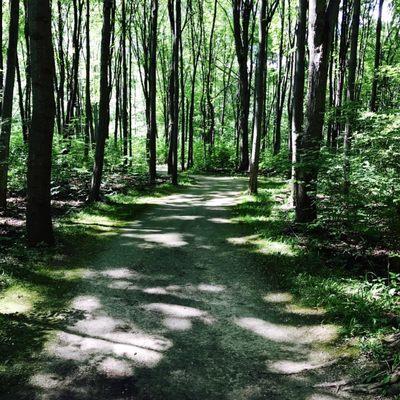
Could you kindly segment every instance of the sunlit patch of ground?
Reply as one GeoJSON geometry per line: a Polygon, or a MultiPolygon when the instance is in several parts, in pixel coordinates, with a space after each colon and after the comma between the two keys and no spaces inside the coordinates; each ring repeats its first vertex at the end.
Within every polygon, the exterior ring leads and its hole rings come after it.
{"type": "Polygon", "coordinates": [[[69,298],[67,315],[62,324],[54,326],[28,383],[39,400],[112,400],[133,399],[176,400],[180,399],[287,400],[337,399],[346,398],[341,394],[314,387],[314,383],[325,382],[337,373],[326,366],[335,360],[329,350],[337,338],[337,326],[324,322],[320,314],[296,306],[290,293],[274,286],[269,271],[263,265],[294,257],[289,244],[272,239],[268,242],[244,228],[230,213],[229,208],[240,203],[240,195],[246,187],[244,178],[203,177],[191,188],[169,196],[137,200],[144,206],[142,215],[129,223],[130,210],[125,210],[122,217],[108,204],[93,218],[85,219],[85,230],[100,224],[98,238],[107,237],[85,261],[70,270],[80,274],[79,283],[69,298]],[[264,245],[269,246],[270,252],[257,251],[264,245]],[[108,213],[107,220],[103,220],[102,213],[108,213]],[[149,202],[156,205],[148,209],[149,202]]]}
{"type": "Polygon", "coordinates": [[[24,287],[14,286],[0,293],[0,314],[7,314],[26,313],[32,310],[35,303],[40,299],[40,295],[37,292],[24,287]]]}

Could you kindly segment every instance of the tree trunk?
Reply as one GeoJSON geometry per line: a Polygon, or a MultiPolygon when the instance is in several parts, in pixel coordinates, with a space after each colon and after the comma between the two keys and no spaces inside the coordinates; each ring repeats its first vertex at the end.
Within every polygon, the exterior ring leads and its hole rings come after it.
{"type": "Polygon", "coordinates": [[[96,144],[95,156],[91,186],[89,197],[90,202],[98,201],[100,197],[100,189],[103,171],[105,146],[106,139],[108,135],[110,116],[110,99],[109,74],[110,52],[111,33],[112,29],[111,24],[111,15],[114,4],[112,0],[103,0],[103,26],[102,31],[101,54],[100,88],[99,122],[96,144]]]}
{"type": "Polygon", "coordinates": [[[8,171],[10,140],[12,120],[13,97],[17,59],[17,50],[19,26],[19,0],[11,0],[10,7],[9,43],[7,54],[7,65],[5,87],[2,108],[0,142],[0,208],[5,208],[7,201],[8,171]]]}
{"type": "Polygon", "coordinates": [[[250,0],[243,2],[239,0],[232,0],[233,10],[233,27],[236,53],[239,66],[239,111],[238,109],[239,119],[238,130],[237,135],[240,141],[240,161],[238,169],[241,171],[247,171],[249,167],[249,128],[248,124],[250,105],[250,93],[248,68],[249,40],[249,26],[254,2],[250,0]]]}
{"type": "Polygon", "coordinates": [[[374,73],[372,85],[370,105],[370,109],[372,112],[376,112],[378,108],[377,103],[378,79],[378,74],[380,65],[381,57],[381,46],[382,20],[382,16],[383,6],[384,0],[379,0],[378,18],[376,28],[376,41],[375,46],[374,69],[374,73]]]}
{"type": "Polygon", "coordinates": [[[121,126],[122,130],[123,148],[123,166],[125,170],[128,165],[128,135],[129,137],[128,128],[128,77],[127,58],[127,54],[126,50],[127,44],[126,37],[127,39],[127,30],[126,5],[125,0],[122,0],[121,8],[122,10],[122,18],[121,22],[122,28],[122,38],[121,36],[122,43],[121,47],[122,55],[122,103],[121,112],[122,122],[121,126]]]}
{"type": "Polygon", "coordinates": [[[255,129],[253,137],[252,153],[250,165],[249,193],[256,194],[258,190],[258,179],[259,161],[261,138],[264,129],[263,129],[265,106],[265,91],[266,69],[266,51],[267,29],[267,0],[261,0],[261,7],[259,17],[259,47],[257,61],[257,66],[255,80],[255,129]]]}
{"type": "Polygon", "coordinates": [[[303,135],[299,135],[297,148],[298,156],[297,172],[298,184],[296,203],[296,221],[304,223],[315,221],[317,214],[317,186],[319,155],[323,131],[328,70],[328,64],[333,32],[337,19],[340,0],[309,0],[309,49],[310,53],[308,98],[307,103],[307,126],[303,135]]]}
{"type": "Polygon", "coordinates": [[[52,144],[55,114],[54,83],[55,69],[51,27],[51,9],[49,0],[30,0],[28,10],[29,29],[30,33],[32,88],[32,101],[33,109],[31,131],[29,141],[29,147],[27,177],[27,217],[26,221],[27,231],[27,238],[29,245],[34,246],[40,243],[54,244],[54,239],[51,215],[51,197],[50,192],[51,176],[52,144]]]}
{"type": "Polygon", "coordinates": [[[169,116],[170,156],[170,171],[173,185],[178,185],[178,141],[179,119],[179,47],[181,31],[181,0],[169,0],[168,3],[170,22],[173,36],[173,42],[171,66],[169,94],[169,116]]]}
{"type": "Polygon", "coordinates": [[[297,158],[298,138],[303,136],[304,112],[304,100],[305,78],[305,58],[307,22],[307,18],[308,0],[298,0],[298,19],[296,33],[296,43],[295,66],[293,85],[293,98],[292,131],[292,181],[293,205],[296,201],[298,182],[296,162],[297,164],[297,158]]]}
{"type": "Polygon", "coordinates": [[[93,118],[91,100],[90,101],[91,94],[90,92],[91,84],[90,80],[91,76],[91,62],[90,33],[90,0],[86,0],[86,69],[85,102],[85,145],[84,156],[86,160],[89,152],[90,143],[94,137],[93,126],[93,118]]]}
{"type": "Polygon", "coordinates": [[[283,51],[284,30],[285,12],[285,0],[281,1],[282,6],[281,11],[281,22],[280,37],[279,52],[278,61],[277,84],[277,91],[275,113],[275,124],[274,135],[273,152],[275,156],[280,152],[281,146],[281,127],[282,119],[283,107],[281,99],[285,94],[282,90],[282,73],[283,51]]]}
{"type": "Polygon", "coordinates": [[[339,137],[341,133],[341,129],[342,123],[341,123],[343,96],[343,92],[345,80],[346,70],[347,53],[348,45],[348,0],[343,0],[341,24],[340,25],[340,33],[339,56],[338,64],[339,69],[338,74],[335,101],[335,119],[332,127],[330,144],[331,144],[332,149],[337,150],[337,142],[339,137]]]}
{"type": "Polygon", "coordinates": [[[356,90],[355,91],[358,50],[358,43],[360,19],[360,9],[361,7],[360,0],[353,0],[353,13],[351,25],[351,32],[350,55],[348,63],[347,101],[347,105],[348,109],[346,117],[346,121],[344,139],[344,193],[349,195],[350,185],[350,160],[349,158],[351,149],[352,133],[352,126],[354,123],[354,115],[355,113],[354,106],[356,90]]]}
{"type": "Polygon", "coordinates": [[[150,51],[149,58],[150,56],[149,71],[149,104],[150,108],[149,123],[148,147],[149,151],[149,175],[151,184],[155,182],[157,173],[156,168],[157,159],[156,155],[157,137],[157,51],[158,29],[158,12],[159,4],[158,0],[152,0],[151,18],[150,37],[150,51]]]}

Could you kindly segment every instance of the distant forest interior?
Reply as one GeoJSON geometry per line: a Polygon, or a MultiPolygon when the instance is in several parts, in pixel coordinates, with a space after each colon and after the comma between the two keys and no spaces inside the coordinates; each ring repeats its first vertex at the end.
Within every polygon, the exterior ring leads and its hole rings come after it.
{"type": "MultiPolygon", "coordinates": [[[[27,356],[38,357],[46,347],[48,331],[62,329],[51,317],[57,314],[69,322],[69,308],[77,294],[87,296],[83,269],[105,267],[98,259],[107,250],[107,262],[121,261],[121,268],[130,268],[132,262],[118,257],[143,257],[139,276],[150,276],[154,264],[163,258],[173,277],[181,277],[179,248],[191,247],[193,258],[185,258],[192,280],[217,286],[225,296],[235,278],[240,282],[239,248],[248,255],[242,304],[252,303],[262,319],[262,307],[246,295],[265,278],[266,285],[286,293],[303,307],[324,308],[325,321],[340,326],[338,337],[355,351],[348,358],[365,357],[369,372],[353,367],[354,377],[336,386],[364,396],[400,394],[400,0],[0,0],[0,390],[24,382],[24,393],[14,399],[31,399],[33,370],[24,361],[27,356]],[[232,252],[232,270],[218,271],[217,259],[229,265],[228,253],[232,252]],[[195,270],[196,259],[214,270],[207,275],[195,270]],[[137,222],[148,228],[137,233],[130,224],[137,222]],[[152,220],[149,209],[154,209],[161,225],[152,220]],[[132,242],[120,244],[126,233],[132,242]],[[161,223],[171,216],[171,226],[161,223]]],[[[209,368],[220,378],[207,392],[193,384],[175,398],[208,399],[292,398],[296,390],[282,377],[282,398],[262,391],[228,395],[229,371],[220,377],[217,362],[209,368]]],[[[138,391],[125,398],[172,400],[177,392],[170,378],[165,390],[145,392],[139,378],[138,391]]],[[[312,392],[305,386],[297,399],[336,399],[312,392]]],[[[260,332],[244,317],[233,319],[235,327],[260,332]]],[[[239,390],[256,384],[241,377],[231,385],[239,390]]],[[[225,348],[221,352],[238,370],[231,373],[241,375],[233,353],[225,348]]],[[[224,298],[229,310],[240,310],[242,303],[233,304],[233,296],[224,298]]],[[[51,399],[82,399],[58,391],[51,399]]],[[[143,321],[143,331],[166,335],[143,321]]],[[[338,374],[330,372],[323,382],[334,381],[338,374]]],[[[210,303],[210,312],[228,319],[210,303]]],[[[219,320],[200,314],[202,323],[219,320]]],[[[258,372],[260,367],[253,358],[251,368],[258,372]]],[[[92,391],[88,398],[103,399],[92,391]]],[[[164,307],[155,307],[158,313],[166,312],[164,307]]]]}

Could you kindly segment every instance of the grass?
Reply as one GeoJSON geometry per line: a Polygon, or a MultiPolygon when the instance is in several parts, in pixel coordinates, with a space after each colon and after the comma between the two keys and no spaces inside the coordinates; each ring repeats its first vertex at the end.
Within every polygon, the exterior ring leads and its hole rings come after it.
{"type": "MultiPolygon", "coordinates": [[[[277,255],[274,263],[282,269],[277,271],[279,284],[292,293],[296,301],[303,306],[324,308],[327,318],[332,322],[341,326],[341,339],[350,339],[363,354],[370,355],[374,360],[381,361],[391,358],[382,340],[385,336],[399,331],[400,319],[400,275],[393,273],[388,276],[379,276],[342,263],[337,254],[329,260],[319,251],[327,237],[319,232],[306,231],[292,224],[293,216],[289,203],[290,193],[288,185],[285,181],[275,180],[262,180],[258,196],[244,196],[242,202],[235,209],[235,219],[249,228],[256,234],[250,239],[255,250],[260,253],[277,255]]],[[[267,268],[275,268],[268,264],[267,268]]]]}
{"type": "Polygon", "coordinates": [[[40,353],[52,332],[65,324],[69,303],[77,292],[83,270],[94,257],[98,254],[126,223],[135,219],[147,207],[146,200],[152,197],[161,197],[183,189],[189,182],[189,178],[183,177],[181,186],[177,188],[169,184],[130,190],[124,195],[107,196],[105,202],[85,207],[81,210],[57,219],[56,224],[57,246],[52,249],[46,248],[28,249],[20,239],[12,243],[8,241],[0,242],[0,385],[6,393],[17,385],[21,385],[27,382],[35,368],[35,360],[40,353]]]}

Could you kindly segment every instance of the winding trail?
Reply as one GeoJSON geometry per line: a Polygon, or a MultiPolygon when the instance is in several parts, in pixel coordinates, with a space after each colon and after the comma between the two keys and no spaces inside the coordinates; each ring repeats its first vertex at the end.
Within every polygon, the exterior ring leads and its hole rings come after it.
{"type": "Polygon", "coordinates": [[[233,222],[230,208],[238,201],[246,185],[243,178],[211,177],[197,177],[197,183],[181,193],[158,199],[134,221],[124,228],[87,268],[80,289],[71,306],[71,323],[46,345],[41,366],[31,380],[39,399],[87,400],[142,399],[167,400],[264,399],[328,400],[357,397],[314,386],[339,379],[342,368],[335,364],[327,349],[337,336],[336,327],[324,323],[324,317],[313,310],[298,309],[290,304],[290,294],[278,292],[268,269],[268,254],[257,254],[245,244],[244,238],[250,234],[245,226],[233,222]]]}

